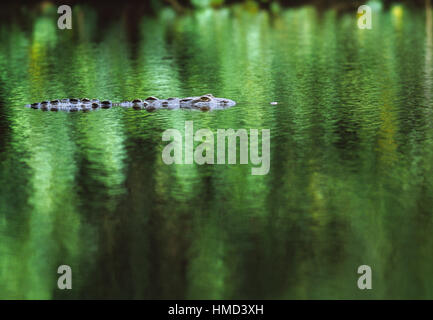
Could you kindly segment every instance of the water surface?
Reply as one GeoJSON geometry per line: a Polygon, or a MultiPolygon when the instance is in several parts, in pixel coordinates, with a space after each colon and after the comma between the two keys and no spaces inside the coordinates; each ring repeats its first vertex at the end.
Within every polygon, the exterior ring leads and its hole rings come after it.
{"type": "Polygon", "coordinates": [[[307,7],[288,9],[272,14],[265,12],[246,12],[240,8],[198,11],[178,17],[168,9],[157,15],[132,19],[121,9],[115,19],[107,19],[97,8],[75,5],[73,30],[58,30],[56,8],[47,5],[42,11],[22,10],[0,25],[0,298],[50,299],[91,298],[296,299],[433,298],[433,97],[432,24],[424,10],[399,7],[375,12],[373,30],[361,30],[356,27],[356,15],[307,7]],[[163,131],[172,127],[183,131],[185,121],[193,121],[195,129],[271,129],[271,165],[269,175],[251,176],[252,165],[167,165],[161,160],[163,131]],[[153,95],[161,97],[198,95],[208,93],[238,101],[235,107],[217,112],[193,112],[185,110],[163,110],[151,113],[117,108],[86,113],[52,113],[23,108],[25,103],[65,97],[88,97],[118,101],[153,95]],[[63,263],[73,267],[73,291],[57,290],[57,267],[63,263]],[[373,291],[359,291],[357,268],[364,263],[373,268],[373,291]]]}

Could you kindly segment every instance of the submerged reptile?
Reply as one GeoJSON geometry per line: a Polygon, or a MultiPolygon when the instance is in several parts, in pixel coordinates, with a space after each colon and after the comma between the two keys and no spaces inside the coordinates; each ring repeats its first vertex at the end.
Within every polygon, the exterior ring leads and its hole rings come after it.
{"type": "Polygon", "coordinates": [[[152,111],[158,109],[176,109],[180,108],[201,110],[203,111],[219,109],[223,109],[234,106],[236,103],[232,100],[224,98],[217,98],[210,94],[206,94],[206,95],[193,97],[181,98],[177,98],[159,99],[153,96],[149,97],[144,100],[138,99],[118,103],[114,103],[108,100],[102,101],[95,99],[90,99],[84,98],[80,99],[76,98],[70,99],[63,99],[39,102],[26,105],[27,108],[40,109],[44,111],[66,111],[70,112],[79,111],[89,111],[99,109],[101,108],[106,109],[116,106],[127,108],[132,108],[138,110],[143,110],[152,111]]]}

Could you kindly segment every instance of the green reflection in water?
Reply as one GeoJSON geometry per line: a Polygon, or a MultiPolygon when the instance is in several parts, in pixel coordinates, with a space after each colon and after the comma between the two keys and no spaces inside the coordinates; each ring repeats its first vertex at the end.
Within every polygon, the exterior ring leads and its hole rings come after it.
{"type": "Polygon", "coordinates": [[[158,16],[131,18],[127,9],[120,8],[121,19],[109,19],[90,6],[74,6],[74,29],[67,31],[57,30],[55,10],[48,8],[41,16],[29,17],[29,28],[15,21],[0,24],[0,120],[0,205],[0,298],[360,298],[432,298],[432,173],[432,22],[431,13],[402,6],[376,10],[373,30],[358,30],[355,15],[310,7],[282,10],[277,14],[244,12],[241,7],[217,10],[206,9],[179,17],[166,8],[158,16]],[[183,131],[185,121],[194,121],[194,129],[271,128],[271,169],[268,176],[251,176],[251,165],[228,165],[208,166],[190,165],[166,166],[162,161],[162,132],[170,127],[183,131]],[[119,100],[155,95],[160,97],[196,95],[209,92],[237,100],[238,106],[223,111],[202,113],[179,110],[163,110],[151,113],[120,109],[102,110],[84,114],[46,113],[22,108],[23,103],[72,96],[119,100]],[[374,291],[362,292],[356,286],[358,265],[372,265],[374,291]],[[56,290],[58,265],[67,264],[73,268],[73,291],[56,290]]]}

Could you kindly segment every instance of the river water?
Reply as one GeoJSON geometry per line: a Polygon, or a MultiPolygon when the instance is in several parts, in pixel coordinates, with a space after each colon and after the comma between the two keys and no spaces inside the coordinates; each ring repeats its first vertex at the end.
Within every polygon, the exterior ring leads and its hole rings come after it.
{"type": "Polygon", "coordinates": [[[332,9],[320,10],[313,7],[290,8],[271,13],[265,11],[251,12],[238,6],[231,9],[203,10],[178,16],[168,8],[153,16],[133,16],[120,8],[112,19],[96,7],[81,5],[73,6],[73,30],[58,30],[56,8],[46,3],[43,7],[17,11],[0,25],[0,298],[48,299],[93,298],[298,299],[433,298],[433,57],[431,11],[400,6],[374,9],[372,30],[358,30],[355,12],[339,13],[332,9]],[[251,164],[202,165],[166,165],[160,156],[165,145],[161,134],[172,127],[183,132],[185,121],[192,121],[197,129],[271,129],[270,168],[268,175],[251,175],[251,164]],[[161,110],[153,112],[116,108],[85,113],[47,112],[22,107],[29,102],[68,97],[88,97],[118,101],[135,98],[201,95],[207,93],[237,101],[236,107],[218,111],[161,110]],[[57,267],[64,264],[72,268],[73,290],[57,289],[57,267]],[[357,287],[359,265],[371,266],[373,290],[361,290],[357,287]]]}

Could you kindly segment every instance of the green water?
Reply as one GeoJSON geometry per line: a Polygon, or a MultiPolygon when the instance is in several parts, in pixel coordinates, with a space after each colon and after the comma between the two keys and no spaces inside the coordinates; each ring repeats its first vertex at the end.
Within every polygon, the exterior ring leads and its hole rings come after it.
{"type": "Polygon", "coordinates": [[[104,17],[97,8],[75,5],[72,31],[57,29],[57,9],[49,6],[42,11],[19,10],[0,25],[0,298],[68,299],[73,298],[233,298],[296,299],[433,298],[433,56],[431,11],[398,7],[374,12],[373,30],[358,30],[355,13],[340,14],[331,9],[323,11],[310,7],[287,9],[272,15],[266,12],[247,12],[241,8],[200,11],[178,17],[168,9],[155,16],[132,18],[120,8],[115,19],[104,17]],[[162,160],[162,131],[173,127],[182,131],[186,121],[193,121],[195,129],[271,129],[271,163],[269,175],[251,176],[252,165],[166,165],[162,160]],[[45,112],[23,108],[26,103],[64,97],[88,97],[118,101],[153,95],[161,97],[198,95],[208,93],[238,101],[234,108],[212,112],[194,112],[186,110],[161,110],[153,113],[116,108],[85,113],[45,112]],[[63,263],[72,267],[73,290],[57,290],[57,267],[63,263]],[[373,271],[373,290],[359,290],[357,268],[366,263],[373,271]]]}

